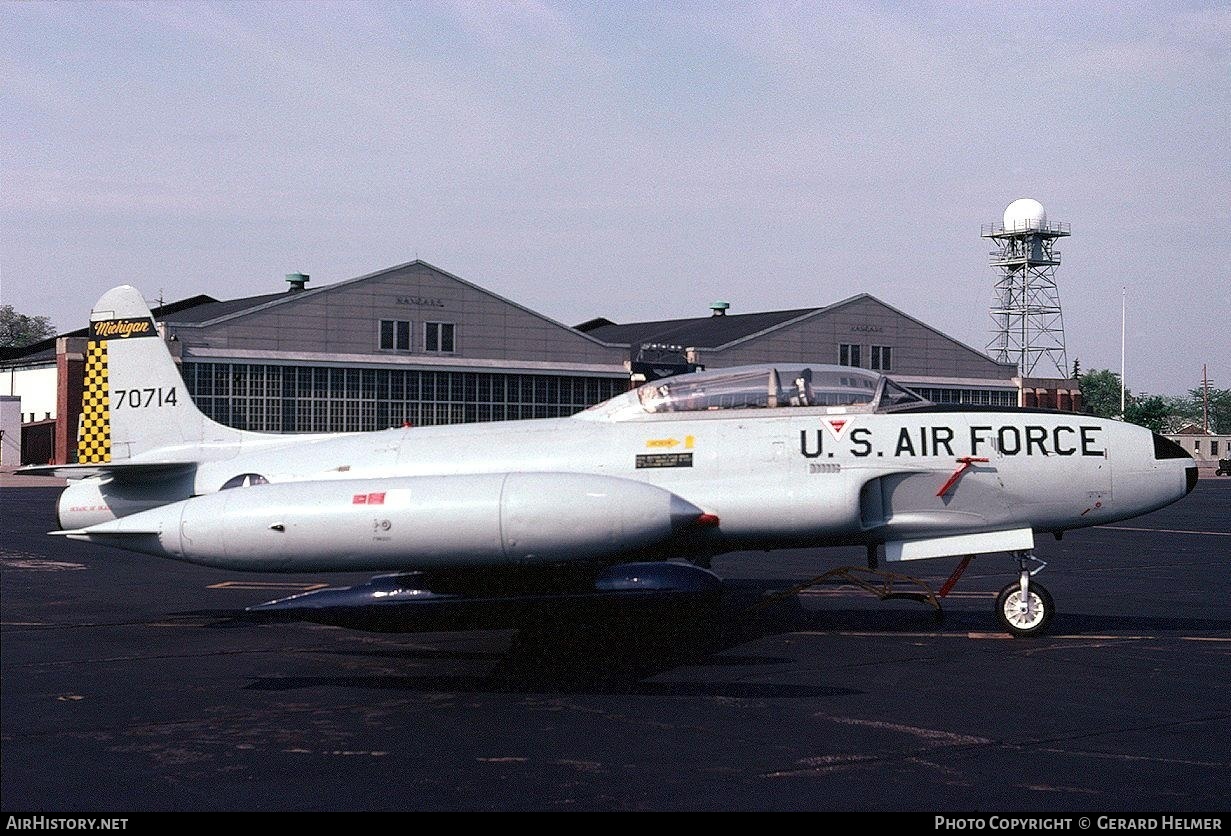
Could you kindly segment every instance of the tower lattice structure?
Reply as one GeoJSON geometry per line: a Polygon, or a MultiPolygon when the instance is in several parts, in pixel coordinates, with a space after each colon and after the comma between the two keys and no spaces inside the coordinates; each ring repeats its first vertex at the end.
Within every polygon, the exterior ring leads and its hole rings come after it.
{"type": "Polygon", "coordinates": [[[1062,379],[1069,376],[1060,299],[1055,276],[1062,256],[1054,247],[1056,240],[1070,235],[1070,224],[1050,222],[1044,219],[985,225],[981,230],[981,237],[991,240],[996,248],[990,254],[990,264],[999,271],[990,312],[994,323],[993,336],[987,345],[987,352],[1000,363],[1016,363],[1020,377],[1050,376],[1054,373],[1062,379]]]}

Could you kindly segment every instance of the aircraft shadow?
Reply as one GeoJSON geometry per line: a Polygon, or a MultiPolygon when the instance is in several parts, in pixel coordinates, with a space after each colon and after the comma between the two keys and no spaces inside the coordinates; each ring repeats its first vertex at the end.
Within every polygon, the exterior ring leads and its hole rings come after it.
{"type": "MultiPolygon", "coordinates": [[[[519,625],[475,625],[474,629],[507,629],[508,637],[492,636],[492,642],[503,642],[502,649],[449,648],[418,644],[406,647],[374,646],[319,648],[323,652],[388,661],[437,662],[463,668],[463,672],[443,674],[262,677],[245,686],[252,690],[284,691],[316,687],[337,687],[435,692],[446,691],[505,693],[593,693],[751,698],[787,698],[841,696],[853,691],[822,686],[742,681],[758,668],[774,669],[792,663],[792,658],[724,652],[759,637],[764,631],[749,631],[744,621],[724,605],[720,609],[690,612],[686,617],[649,612],[615,615],[605,610],[580,619],[575,609],[568,618],[537,617],[519,625]],[[654,677],[687,669],[688,681],[655,681],[654,677]]],[[[250,629],[254,623],[242,610],[199,610],[176,615],[208,619],[205,629],[250,629]]],[[[433,624],[411,634],[449,634],[433,624]]],[[[294,624],[270,626],[275,629],[296,629],[294,624]]]]}
{"type": "Polygon", "coordinates": [[[376,659],[458,663],[465,669],[460,672],[417,675],[373,675],[262,677],[245,686],[251,690],[282,691],[326,687],[435,692],[458,691],[469,693],[579,693],[742,698],[814,698],[850,695],[858,692],[824,685],[749,681],[761,667],[768,673],[794,662],[791,658],[724,651],[749,641],[746,631],[729,629],[730,621],[717,612],[708,618],[675,619],[658,617],[620,618],[615,623],[553,624],[539,621],[512,632],[504,653],[468,650],[458,651],[418,646],[401,649],[385,647],[338,651],[376,659]]]}
{"type": "MultiPolygon", "coordinates": [[[[539,619],[513,630],[504,649],[483,650],[425,646],[337,648],[324,651],[374,659],[441,662],[463,670],[445,673],[257,677],[244,688],[258,691],[290,691],[321,687],[402,691],[486,693],[575,693],[744,698],[819,698],[852,695],[860,692],[823,685],[750,681],[762,668],[766,678],[789,670],[795,659],[737,651],[741,647],[771,636],[803,631],[830,633],[854,632],[884,636],[999,632],[988,608],[949,610],[940,621],[930,608],[908,601],[881,605],[871,599],[862,608],[840,607],[790,596],[768,600],[765,592],[790,588],[789,581],[742,582],[732,587],[719,607],[681,619],[654,613],[562,621],[539,619]]],[[[1231,630],[1231,619],[1133,615],[1102,615],[1060,612],[1052,633],[1104,635],[1231,630]]],[[[218,610],[190,613],[216,619],[208,626],[223,629],[252,625],[240,612],[218,610]]]]}

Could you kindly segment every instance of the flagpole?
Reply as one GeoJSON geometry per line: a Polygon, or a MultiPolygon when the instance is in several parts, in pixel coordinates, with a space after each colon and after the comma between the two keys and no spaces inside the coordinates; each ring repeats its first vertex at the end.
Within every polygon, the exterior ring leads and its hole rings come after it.
{"type": "Polygon", "coordinates": [[[1126,341],[1125,337],[1126,329],[1126,287],[1122,286],[1121,360],[1121,384],[1120,415],[1122,419],[1125,411],[1125,382],[1126,364],[1125,357],[1126,341]]]}

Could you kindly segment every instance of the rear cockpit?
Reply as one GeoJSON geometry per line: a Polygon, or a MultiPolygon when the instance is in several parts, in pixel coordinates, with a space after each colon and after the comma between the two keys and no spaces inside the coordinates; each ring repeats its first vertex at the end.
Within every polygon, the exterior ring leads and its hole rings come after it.
{"type": "Polygon", "coordinates": [[[800,365],[764,366],[759,365],[710,370],[653,381],[625,394],[591,408],[581,416],[603,420],[634,420],[639,417],[672,413],[710,413],[737,410],[796,408],[812,408],[819,412],[849,414],[893,411],[928,405],[928,401],[879,373],[852,367],[824,365],[800,365]]]}

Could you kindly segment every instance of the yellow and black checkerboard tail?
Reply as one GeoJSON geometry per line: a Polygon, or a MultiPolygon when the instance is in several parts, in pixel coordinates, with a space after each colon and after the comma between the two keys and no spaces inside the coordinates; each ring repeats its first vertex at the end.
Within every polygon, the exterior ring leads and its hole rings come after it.
{"type": "Polygon", "coordinates": [[[202,414],[193,402],[175,362],[141,293],[131,286],[117,286],[103,295],[92,309],[86,355],[77,451],[78,464],[120,464],[133,460],[156,461],[165,447],[165,457],[178,461],[193,457],[193,445],[215,446],[241,441],[244,432],[218,424],[202,414]]]}
{"type": "Polygon", "coordinates": [[[111,411],[108,362],[108,339],[91,339],[88,343],[85,361],[85,371],[77,451],[78,463],[84,464],[107,463],[111,461],[111,411]]]}

